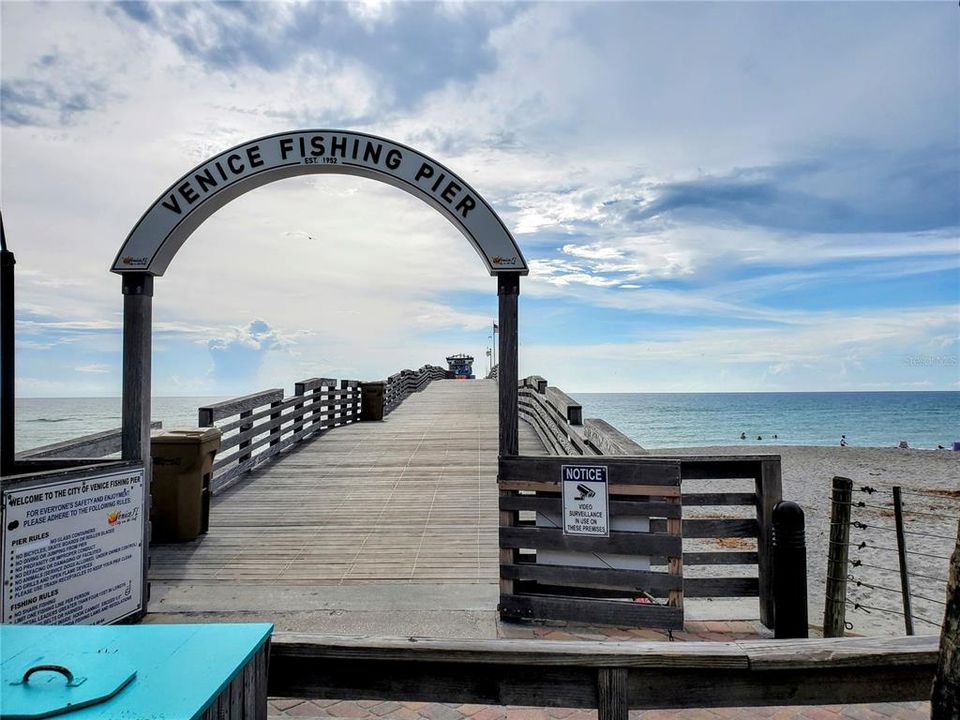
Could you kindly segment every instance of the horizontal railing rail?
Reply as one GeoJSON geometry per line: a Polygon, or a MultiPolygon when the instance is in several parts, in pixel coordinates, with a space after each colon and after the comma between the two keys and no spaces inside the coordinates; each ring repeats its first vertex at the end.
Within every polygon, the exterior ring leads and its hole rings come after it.
{"type": "MultiPolygon", "coordinates": [[[[68,440],[36,447],[16,454],[17,460],[30,460],[72,458],[102,458],[121,452],[121,428],[115,428],[110,430],[89,434],[68,440]]],[[[152,421],[151,429],[161,429],[163,424],[159,421],[152,421]]]]}
{"type": "Polygon", "coordinates": [[[283,389],[270,389],[198,408],[198,423],[200,427],[218,427],[223,433],[220,449],[213,466],[213,480],[211,490],[215,495],[235,483],[240,476],[299,442],[336,427],[356,422],[360,419],[360,381],[323,378],[311,378],[295,384],[294,395],[286,398],[283,389]]]}
{"type": "Polygon", "coordinates": [[[548,381],[539,376],[530,376],[520,381],[518,389],[518,410],[520,419],[528,423],[534,430],[550,455],[599,455],[604,454],[637,455],[646,454],[645,449],[605,421],[598,419],[582,419],[582,406],[559,389],[548,385],[548,381]]]}
{"type": "Polygon", "coordinates": [[[446,379],[451,377],[450,372],[442,367],[431,365],[424,365],[418,370],[405,369],[388,377],[385,382],[384,393],[384,415],[388,414],[398,407],[409,395],[421,391],[434,380],[446,379]]]}
{"type": "Polygon", "coordinates": [[[597,708],[599,720],[627,720],[629,709],[736,707],[928,700],[938,660],[938,639],[935,635],[900,638],[849,638],[822,640],[767,640],[724,642],[639,642],[516,640],[455,640],[326,636],[279,632],[273,636],[269,664],[269,695],[277,697],[427,702],[546,707],[597,708]]]}

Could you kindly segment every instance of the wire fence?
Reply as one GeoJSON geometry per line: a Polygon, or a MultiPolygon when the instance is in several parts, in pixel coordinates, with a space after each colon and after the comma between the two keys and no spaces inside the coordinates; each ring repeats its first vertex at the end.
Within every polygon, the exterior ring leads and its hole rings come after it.
{"type": "Polygon", "coordinates": [[[940,627],[946,605],[946,588],[951,554],[956,542],[957,523],[960,516],[960,493],[937,491],[917,492],[900,487],[880,488],[867,485],[855,486],[847,478],[835,478],[830,530],[828,571],[821,584],[825,586],[824,633],[834,635],[873,623],[872,614],[899,617],[907,635],[914,635],[916,623],[924,633],[940,627]]]}

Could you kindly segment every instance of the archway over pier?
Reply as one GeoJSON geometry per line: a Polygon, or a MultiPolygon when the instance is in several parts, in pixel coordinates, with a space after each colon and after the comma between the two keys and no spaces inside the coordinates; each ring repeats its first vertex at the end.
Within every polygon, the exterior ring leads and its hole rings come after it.
{"type": "Polygon", "coordinates": [[[125,240],[112,265],[112,271],[121,275],[124,300],[123,380],[123,427],[122,458],[149,463],[150,422],[152,301],[155,277],[163,275],[175,255],[194,231],[219,208],[248,191],[278,180],[307,174],[330,173],[361,176],[392,185],[421,199],[453,223],[476,251],[490,274],[497,277],[500,337],[499,404],[499,454],[518,455],[517,415],[518,345],[517,308],[520,276],[528,273],[527,265],[514,238],[490,205],[467,182],[439,162],[414,149],[393,141],[359,132],[320,129],[294,131],[266,136],[238,145],[204,161],[172,183],[145,212],[125,240]]]}

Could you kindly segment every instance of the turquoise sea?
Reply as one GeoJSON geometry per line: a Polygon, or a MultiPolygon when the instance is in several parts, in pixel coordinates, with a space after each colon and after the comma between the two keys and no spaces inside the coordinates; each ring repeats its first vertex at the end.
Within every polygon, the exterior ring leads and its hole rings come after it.
{"type": "MultiPolygon", "coordinates": [[[[911,447],[932,448],[960,441],[960,392],[846,392],[842,393],[783,393],[571,394],[583,407],[584,417],[601,417],[648,448],[751,444],[837,445],[843,433],[851,446],[890,447],[905,439],[911,447]],[[740,440],[740,433],[746,433],[747,440],[740,440]]],[[[22,398],[17,400],[16,443],[18,451],[120,426],[120,398],[22,398]]],[[[219,397],[159,397],[153,399],[153,417],[163,422],[165,428],[196,427],[198,407],[226,398],[219,397]]]]}
{"type": "Polygon", "coordinates": [[[905,439],[912,448],[952,447],[953,441],[960,441],[960,392],[938,392],[827,392],[805,393],[681,393],[659,394],[571,394],[583,407],[583,417],[601,417],[647,448],[750,444],[838,445],[843,433],[850,446],[873,447],[892,447],[905,439]]]}

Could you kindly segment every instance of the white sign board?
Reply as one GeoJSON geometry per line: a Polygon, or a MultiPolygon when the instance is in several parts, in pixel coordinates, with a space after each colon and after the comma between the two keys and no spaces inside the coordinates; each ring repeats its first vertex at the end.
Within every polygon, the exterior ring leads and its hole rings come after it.
{"type": "Polygon", "coordinates": [[[562,465],[561,470],[561,479],[563,502],[563,534],[570,535],[609,536],[608,487],[608,468],[604,466],[582,465],[562,465]]]}
{"type": "Polygon", "coordinates": [[[3,492],[2,595],[2,624],[107,624],[139,611],[142,603],[144,504],[144,472],[142,467],[70,479],[34,487],[8,490],[3,492]]]}

